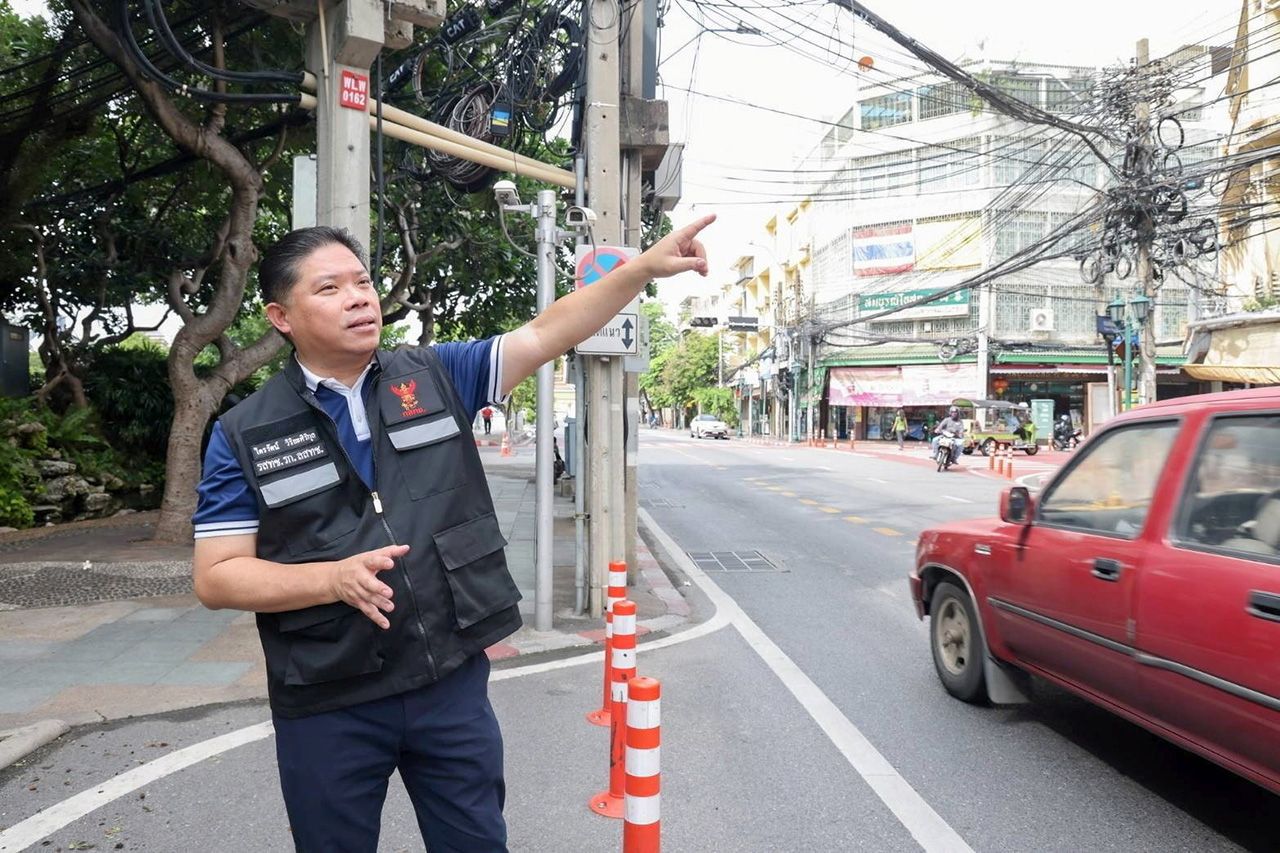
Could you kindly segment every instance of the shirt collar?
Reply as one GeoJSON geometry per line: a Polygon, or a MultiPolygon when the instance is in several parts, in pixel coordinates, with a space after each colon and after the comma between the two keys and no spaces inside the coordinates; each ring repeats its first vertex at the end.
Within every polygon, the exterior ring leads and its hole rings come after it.
{"type": "Polygon", "coordinates": [[[332,377],[321,377],[313,372],[304,364],[300,360],[295,358],[300,369],[308,390],[314,393],[318,386],[322,385],[332,390],[345,394],[361,388],[369,372],[376,363],[376,359],[372,359],[359,376],[353,386],[349,388],[343,383],[332,377]]]}

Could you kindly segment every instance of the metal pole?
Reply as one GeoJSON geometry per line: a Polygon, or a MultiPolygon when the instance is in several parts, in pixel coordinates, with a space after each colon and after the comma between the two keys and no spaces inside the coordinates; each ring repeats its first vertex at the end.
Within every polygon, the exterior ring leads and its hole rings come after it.
{"type": "MultiPolygon", "coordinates": [[[[1144,212],[1138,224],[1137,233],[1138,246],[1136,270],[1143,294],[1148,299],[1151,310],[1147,322],[1141,324],[1137,330],[1140,338],[1139,351],[1138,393],[1139,404],[1147,404],[1156,401],[1155,328],[1154,316],[1155,296],[1155,285],[1151,260],[1151,249],[1155,228],[1150,215],[1144,212]]],[[[1150,127],[1150,103],[1143,101],[1137,104],[1135,118],[1141,146],[1146,150],[1151,150],[1150,127]]],[[[1149,41],[1144,38],[1137,42],[1136,59],[1137,67],[1141,69],[1149,64],[1149,41]]],[[[1142,175],[1142,181],[1151,181],[1151,175],[1142,175]]]]}
{"type": "Polygon", "coordinates": [[[1107,382],[1109,394],[1108,401],[1108,418],[1116,416],[1116,397],[1114,356],[1113,339],[1104,339],[1107,350],[1108,365],[1107,374],[1107,382]]]}
{"type": "MultiPolygon", "coordinates": [[[[553,460],[554,418],[553,411],[554,361],[541,364],[536,373],[537,402],[536,466],[535,605],[534,626],[537,631],[550,631],[552,627],[553,539],[553,460]]],[[[537,195],[536,210],[537,258],[537,308],[539,314],[547,310],[555,300],[555,255],[557,242],[556,193],[551,190],[540,190],[537,195]]]]}
{"type": "Polygon", "coordinates": [[[1128,411],[1131,405],[1132,369],[1133,355],[1132,335],[1128,310],[1126,305],[1126,314],[1123,327],[1125,346],[1124,373],[1124,387],[1121,405],[1122,411],[1128,411]]]}
{"type": "MultiPolygon", "coordinates": [[[[585,402],[588,391],[586,362],[579,355],[575,360],[577,382],[575,392],[575,449],[574,458],[575,470],[571,473],[574,479],[575,523],[575,614],[581,615],[587,607],[586,582],[587,569],[585,496],[587,491],[590,465],[585,464],[585,402]]],[[[585,158],[580,155],[575,159],[575,173],[577,180],[575,192],[575,204],[580,207],[585,206],[585,181],[586,167],[585,158]]]]}

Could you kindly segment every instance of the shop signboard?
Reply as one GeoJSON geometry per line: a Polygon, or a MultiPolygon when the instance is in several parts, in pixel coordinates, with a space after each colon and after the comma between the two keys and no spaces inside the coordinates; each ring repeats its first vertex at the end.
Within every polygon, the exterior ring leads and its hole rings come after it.
{"type": "Polygon", "coordinates": [[[1032,419],[1039,437],[1044,437],[1052,436],[1054,416],[1054,399],[1032,399],[1030,402],[1032,419]]]}
{"type": "MultiPolygon", "coordinates": [[[[892,315],[892,320],[921,319],[960,316],[968,316],[970,308],[970,291],[965,289],[950,293],[932,302],[912,308],[908,308],[892,315]]],[[[898,308],[939,292],[939,288],[909,290],[859,294],[859,312],[861,316],[898,308]]]]}
{"type": "Polygon", "coordinates": [[[928,365],[905,365],[901,367],[858,367],[834,368],[830,371],[829,402],[835,406],[861,406],[884,407],[909,406],[945,406],[958,397],[975,397],[978,384],[977,364],[928,365]]]}

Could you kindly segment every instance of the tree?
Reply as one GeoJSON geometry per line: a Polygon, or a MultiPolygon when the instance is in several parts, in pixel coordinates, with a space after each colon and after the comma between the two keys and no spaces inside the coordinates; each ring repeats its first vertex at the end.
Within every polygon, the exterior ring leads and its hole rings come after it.
{"type": "MultiPolygon", "coordinates": [[[[285,181],[267,182],[266,171],[281,160],[287,140],[287,124],[281,124],[273,145],[256,156],[250,146],[239,147],[226,134],[229,112],[225,104],[201,105],[177,98],[142,68],[126,48],[119,33],[107,26],[98,10],[116,5],[92,0],[67,0],[74,18],[90,41],[123,73],[138,105],[179,152],[195,159],[194,167],[179,174],[173,197],[196,209],[199,228],[186,235],[169,234],[172,244],[161,241],[138,247],[142,268],[165,269],[163,278],[151,280],[183,324],[168,353],[168,375],[176,406],[166,456],[166,485],[156,537],[176,541],[188,538],[196,496],[191,484],[199,481],[201,440],[207,423],[231,388],[251,375],[284,344],[278,333],[270,330],[245,347],[235,344],[227,333],[243,306],[251,269],[258,256],[254,232],[269,239],[287,227],[278,216],[259,222],[264,196],[283,197],[285,181]],[[210,344],[218,348],[218,364],[204,376],[195,371],[196,360],[210,344]]],[[[251,51],[240,59],[251,68],[280,57],[267,44],[297,44],[285,23],[269,18],[258,29],[275,31],[275,40],[237,42],[237,48],[251,51]]],[[[212,48],[213,66],[228,67],[223,7],[218,3],[207,9],[208,24],[204,34],[212,48]]],[[[278,119],[278,111],[237,107],[236,118],[251,127],[278,119]]]]}

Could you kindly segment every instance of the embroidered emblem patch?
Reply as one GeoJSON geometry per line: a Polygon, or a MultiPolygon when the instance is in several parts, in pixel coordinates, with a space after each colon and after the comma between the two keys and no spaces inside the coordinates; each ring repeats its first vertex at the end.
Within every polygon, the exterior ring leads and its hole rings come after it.
{"type": "Polygon", "coordinates": [[[389,386],[391,391],[399,398],[402,409],[401,417],[405,418],[425,414],[427,410],[421,406],[415,393],[416,389],[416,380],[411,380],[401,384],[389,386]]]}

